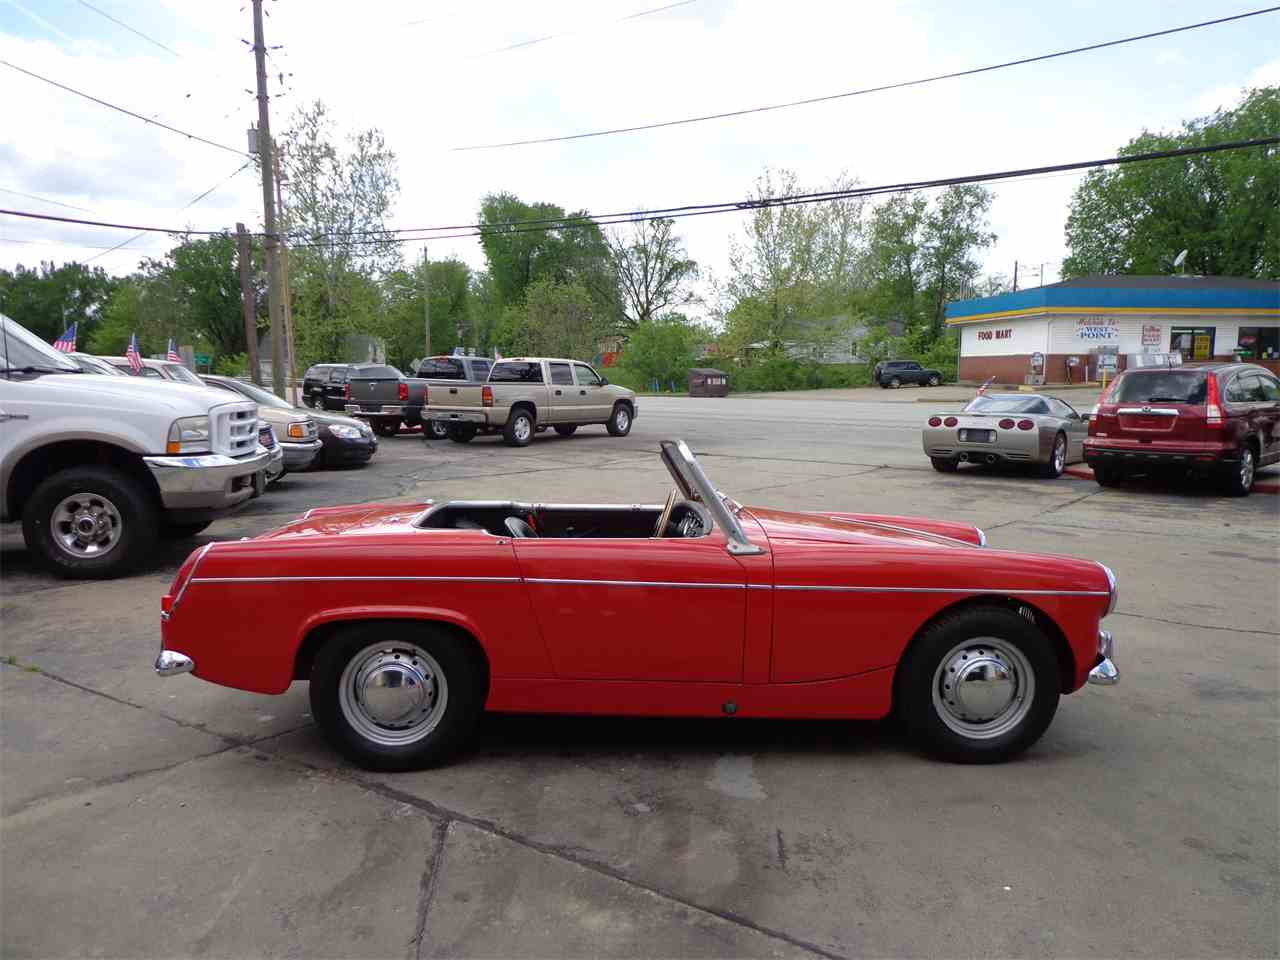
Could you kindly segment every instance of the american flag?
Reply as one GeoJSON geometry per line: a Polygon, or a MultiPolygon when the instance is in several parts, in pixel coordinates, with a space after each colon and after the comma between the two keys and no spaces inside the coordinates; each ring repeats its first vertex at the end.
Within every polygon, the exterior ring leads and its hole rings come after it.
{"type": "Polygon", "coordinates": [[[143,367],[143,365],[136,334],[132,334],[126,352],[126,356],[134,375],[139,375],[143,367]]]}
{"type": "Polygon", "coordinates": [[[167,351],[166,360],[172,362],[182,362],[182,358],[178,352],[175,340],[173,337],[169,338],[167,351]]]}
{"type": "Polygon", "coordinates": [[[996,378],[993,374],[977,388],[976,395],[983,395],[987,387],[993,383],[996,378]]]}
{"type": "Polygon", "coordinates": [[[70,353],[76,351],[77,328],[77,323],[73,322],[71,326],[53,343],[53,348],[59,352],[70,353]]]}

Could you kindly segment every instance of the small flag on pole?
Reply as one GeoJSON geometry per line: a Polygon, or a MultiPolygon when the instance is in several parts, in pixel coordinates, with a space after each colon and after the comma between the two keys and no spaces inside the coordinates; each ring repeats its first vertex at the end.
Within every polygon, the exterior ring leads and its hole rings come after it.
{"type": "Polygon", "coordinates": [[[166,361],[182,363],[182,358],[178,352],[175,339],[171,337],[168,342],[166,361]]]}
{"type": "Polygon", "coordinates": [[[76,351],[77,329],[77,323],[73,322],[71,326],[53,343],[53,348],[59,352],[70,353],[76,351]]]}
{"type": "Polygon", "coordinates": [[[126,356],[134,375],[139,375],[143,366],[136,333],[131,336],[126,352],[126,356]]]}
{"type": "Polygon", "coordinates": [[[450,355],[455,357],[459,356],[463,356],[464,354],[463,348],[460,346],[455,346],[455,347],[450,355]]]}
{"type": "Polygon", "coordinates": [[[992,375],[977,388],[976,395],[983,395],[987,387],[992,384],[996,377],[992,375]]]}

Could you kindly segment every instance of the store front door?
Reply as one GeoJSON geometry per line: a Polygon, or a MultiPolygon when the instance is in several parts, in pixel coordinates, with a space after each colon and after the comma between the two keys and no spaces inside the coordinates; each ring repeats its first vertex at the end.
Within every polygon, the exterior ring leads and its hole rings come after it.
{"type": "Polygon", "coordinates": [[[1183,362],[1210,361],[1214,356],[1215,327],[1207,326],[1174,327],[1171,332],[1170,352],[1177,351],[1182,355],[1183,362]]]}

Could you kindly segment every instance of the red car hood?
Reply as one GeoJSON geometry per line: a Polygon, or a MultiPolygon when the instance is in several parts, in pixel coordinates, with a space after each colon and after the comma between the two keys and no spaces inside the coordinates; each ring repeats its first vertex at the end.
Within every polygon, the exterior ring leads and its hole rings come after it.
{"type": "Polygon", "coordinates": [[[781,539],[841,543],[867,542],[872,541],[957,546],[957,541],[979,547],[984,541],[980,530],[969,524],[915,517],[842,513],[795,513],[752,507],[747,511],[757,520],[769,539],[781,539]]]}
{"type": "Polygon", "coordinates": [[[366,504],[317,508],[310,510],[299,519],[261,535],[254,539],[270,539],[317,536],[384,533],[406,528],[427,507],[428,503],[402,503],[366,504]]]}

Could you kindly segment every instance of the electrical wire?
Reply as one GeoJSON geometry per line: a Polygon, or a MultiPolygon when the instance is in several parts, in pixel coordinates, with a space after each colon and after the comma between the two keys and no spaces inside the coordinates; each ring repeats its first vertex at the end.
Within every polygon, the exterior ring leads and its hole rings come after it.
{"type": "Polygon", "coordinates": [[[124,22],[85,0],[76,0],[83,6],[141,38],[176,57],[182,57],[179,53],[166,45],[124,22]]]}
{"type": "Polygon", "coordinates": [[[507,148],[579,140],[672,127],[779,110],[939,82],[1074,55],[1241,20],[1279,11],[1280,6],[1272,6],[1248,12],[1054,52],[911,80],[884,84],[841,93],[814,97],[781,103],[666,121],[564,135],[452,147],[450,152],[461,152],[507,148]]]}
{"type": "MultiPolygon", "coordinates": [[[[570,30],[520,42],[473,55],[470,59],[477,59],[502,53],[530,47],[548,41],[576,35],[585,31],[582,30],[570,30]]],[[[641,11],[599,24],[605,26],[637,19],[694,3],[700,0],[680,0],[660,7],[641,11]]]]}
{"type": "Polygon", "coordinates": [[[236,149],[179,129],[78,90],[31,71],[5,60],[0,59],[0,64],[33,78],[118,112],[185,137],[240,156],[246,156],[246,151],[236,149]]]}
{"type": "Polygon", "coordinates": [[[94,213],[94,211],[81,207],[56,201],[7,188],[0,188],[0,192],[6,193],[38,201],[44,203],[88,213],[94,213]]]}

